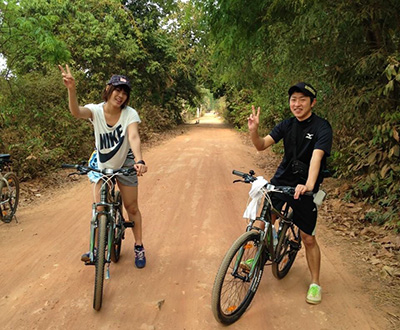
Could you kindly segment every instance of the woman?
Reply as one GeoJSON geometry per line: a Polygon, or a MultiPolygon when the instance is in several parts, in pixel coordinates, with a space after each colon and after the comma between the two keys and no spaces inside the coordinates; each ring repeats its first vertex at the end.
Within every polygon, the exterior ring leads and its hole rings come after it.
{"type": "MultiPolygon", "coordinates": [[[[64,84],[68,90],[69,102],[69,108],[73,116],[77,118],[89,119],[92,123],[94,128],[98,167],[102,169],[106,168],[117,169],[123,167],[134,167],[137,173],[130,176],[117,176],[117,180],[122,199],[130,221],[134,221],[133,233],[135,238],[135,265],[139,268],[145,267],[146,261],[142,238],[142,219],[138,204],[138,182],[137,177],[148,171],[142,157],[138,127],[140,119],[136,111],[128,105],[131,88],[129,80],[125,76],[113,75],[107,84],[103,92],[103,102],[98,104],[89,104],[82,107],[78,105],[75,81],[67,64],[65,68],[58,66],[61,71],[64,84]]],[[[96,182],[97,199],[99,199],[100,182],[96,182]]],[[[81,259],[86,262],[89,258],[88,254],[84,254],[81,259]]]]}

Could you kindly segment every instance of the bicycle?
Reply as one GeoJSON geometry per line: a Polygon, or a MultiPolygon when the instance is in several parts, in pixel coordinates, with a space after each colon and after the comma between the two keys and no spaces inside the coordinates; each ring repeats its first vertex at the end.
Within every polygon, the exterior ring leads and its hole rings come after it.
{"type": "MultiPolygon", "coordinates": [[[[15,173],[11,172],[10,168],[11,160],[9,154],[0,154],[0,216],[0,220],[6,223],[10,223],[14,217],[16,212],[19,200],[19,194],[20,190],[19,181],[15,173]],[[2,172],[6,167],[7,171],[3,176],[2,172]]],[[[16,217],[15,216],[16,222],[18,222],[16,217]]]]}
{"type": "MultiPolygon", "coordinates": [[[[296,188],[285,186],[277,186],[267,183],[261,189],[264,196],[264,200],[260,215],[254,219],[250,219],[245,231],[233,244],[227,252],[220,266],[215,279],[212,292],[212,309],[215,319],[219,322],[225,324],[231,324],[238,320],[246,310],[254,297],[262,277],[265,265],[271,265],[273,275],[278,279],[282,279],[287,275],[295,260],[297,254],[301,247],[300,229],[293,223],[291,208],[286,204],[282,211],[275,209],[271,201],[271,193],[278,193],[293,196],[296,188]],[[276,215],[280,225],[276,233],[271,219],[272,214],[276,215]],[[260,221],[265,225],[264,229],[255,226],[255,221],[260,221]]],[[[234,182],[254,183],[257,179],[251,169],[248,174],[234,170],[233,174],[243,178],[234,182]]],[[[308,192],[304,195],[313,196],[313,192],[308,192]]]]}
{"type": "Polygon", "coordinates": [[[93,308],[97,311],[101,310],[103,295],[104,273],[105,266],[107,263],[106,279],[110,279],[110,272],[109,268],[111,263],[119,261],[125,229],[134,226],[133,222],[126,222],[123,216],[121,193],[115,189],[116,175],[129,175],[136,170],[133,168],[123,168],[115,170],[107,169],[102,170],[88,166],[80,165],[63,164],[62,168],[73,168],[79,172],[70,173],[69,176],[76,175],[86,175],[91,171],[101,173],[103,182],[100,189],[100,202],[92,204],[92,215],[90,235],[90,242],[89,253],[90,261],[85,262],[85,265],[95,265],[95,282],[94,289],[93,308]]]}

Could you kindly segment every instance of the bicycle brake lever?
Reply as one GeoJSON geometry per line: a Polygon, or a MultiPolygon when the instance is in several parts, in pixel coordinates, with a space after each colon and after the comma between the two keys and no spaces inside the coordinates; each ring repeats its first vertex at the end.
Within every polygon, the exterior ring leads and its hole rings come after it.
{"type": "Polygon", "coordinates": [[[246,182],[243,180],[237,179],[239,180],[234,180],[233,183],[242,182],[246,182]]]}
{"type": "Polygon", "coordinates": [[[77,175],[84,175],[87,173],[78,172],[75,172],[68,174],[68,177],[71,177],[77,175]]]}

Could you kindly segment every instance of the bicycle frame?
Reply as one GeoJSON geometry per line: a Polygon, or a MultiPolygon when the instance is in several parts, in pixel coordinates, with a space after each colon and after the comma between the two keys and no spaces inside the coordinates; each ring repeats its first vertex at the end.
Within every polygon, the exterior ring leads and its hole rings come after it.
{"type": "MultiPolygon", "coordinates": [[[[8,181],[5,178],[1,172],[0,174],[0,192],[1,192],[5,184],[8,190],[10,188],[9,185],[8,181]]],[[[9,202],[10,197],[9,195],[7,199],[3,199],[3,196],[0,196],[0,205],[2,205],[9,202]]]]}
{"type": "Polygon", "coordinates": [[[10,185],[6,177],[9,174],[11,174],[11,172],[7,172],[4,176],[0,171],[0,206],[2,206],[5,204],[10,203],[11,200],[13,196],[10,193],[11,190],[10,185]],[[6,188],[6,191],[3,195],[3,189],[6,188]]]}
{"type": "MultiPolygon", "coordinates": [[[[267,197],[264,201],[260,216],[255,219],[251,219],[249,223],[246,228],[246,232],[253,230],[256,230],[260,232],[260,242],[263,246],[263,248],[258,250],[256,255],[252,264],[251,270],[247,276],[247,280],[248,279],[252,278],[257,264],[263,252],[266,252],[265,260],[263,261],[264,265],[268,260],[273,261],[276,257],[276,253],[275,248],[273,243],[272,220],[271,214],[275,214],[280,220],[280,227],[284,222],[288,222],[292,223],[292,220],[287,217],[288,209],[286,208],[281,212],[274,208],[267,197]],[[255,221],[262,221],[265,225],[264,230],[254,226],[255,221]]],[[[244,278],[236,273],[238,269],[244,253],[244,248],[242,247],[239,252],[237,260],[236,260],[232,275],[244,279],[244,278]]]]}
{"type": "Polygon", "coordinates": [[[107,254],[106,258],[107,268],[107,272],[106,279],[110,278],[109,270],[109,266],[111,262],[111,252],[112,246],[114,239],[114,234],[116,226],[115,218],[116,216],[116,210],[120,204],[113,200],[115,196],[115,181],[109,178],[104,177],[103,182],[100,189],[100,202],[92,204],[92,213],[90,241],[90,263],[94,263],[95,259],[94,255],[94,251],[96,239],[96,230],[98,227],[98,219],[100,215],[104,214],[107,218],[107,231],[108,235],[107,240],[107,254]]]}

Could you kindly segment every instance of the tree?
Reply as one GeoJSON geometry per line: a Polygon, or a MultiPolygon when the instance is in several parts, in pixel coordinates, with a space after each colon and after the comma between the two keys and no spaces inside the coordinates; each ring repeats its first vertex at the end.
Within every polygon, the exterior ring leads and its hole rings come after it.
{"type": "MultiPolygon", "coordinates": [[[[230,95],[239,95],[244,89],[251,90],[251,100],[263,107],[262,118],[264,127],[271,128],[276,122],[289,115],[285,88],[298,81],[308,81],[317,87],[319,94],[318,112],[330,120],[335,132],[335,156],[331,165],[337,170],[337,175],[354,179],[356,183],[352,191],[353,196],[381,202],[392,215],[398,214],[399,208],[394,200],[400,197],[398,182],[400,178],[398,133],[399,129],[400,89],[399,63],[400,59],[400,2],[393,0],[383,2],[375,0],[363,1],[345,1],[255,0],[250,3],[232,0],[213,1],[209,0],[197,0],[203,7],[210,31],[209,37],[213,42],[212,64],[219,74],[214,82],[215,86],[224,85],[226,91],[235,91],[230,95]],[[396,196],[389,199],[385,196],[396,196]]],[[[245,118],[228,97],[227,102],[230,106],[236,125],[242,126],[245,118]]]]}
{"type": "MultiPolygon", "coordinates": [[[[50,14],[31,16],[29,12],[24,10],[26,1],[0,1],[0,52],[7,60],[8,70],[2,76],[9,74],[11,69],[15,74],[29,72],[35,70],[39,70],[47,64],[52,64],[68,60],[70,55],[66,47],[65,43],[55,37],[52,31],[59,21],[57,16],[50,14]]],[[[30,1],[30,4],[35,4],[36,0],[30,1]]]]}
{"type": "Polygon", "coordinates": [[[127,75],[132,82],[131,104],[140,112],[144,139],[153,130],[167,129],[179,123],[184,101],[193,104],[200,94],[190,54],[181,54],[186,50],[185,41],[179,39],[179,32],[166,29],[166,23],[178,9],[176,1],[141,1],[97,0],[22,0],[1,3],[0,38],[1,53],[6,57],[9,71],[1,78],[0,118],[3,131],[0,147],[6,152],[11,152],[17,159],[16,166],[19,171],[28,177],[38,176],[43,168],[51,168],[71,157],[81,157],[90,153],[91,141],[90,124],[72,119],[67,110],[66,96],[56,64],[69,63],[78,83],[77,87],[80,105],[101,100],[101,92],[110,76],[116,73],[127,75]],[[13,88],[4,90],[5,85],[13,88]]]}

